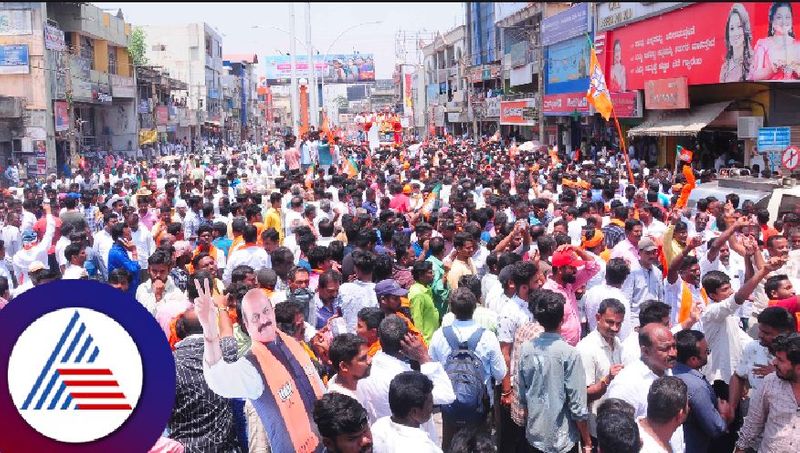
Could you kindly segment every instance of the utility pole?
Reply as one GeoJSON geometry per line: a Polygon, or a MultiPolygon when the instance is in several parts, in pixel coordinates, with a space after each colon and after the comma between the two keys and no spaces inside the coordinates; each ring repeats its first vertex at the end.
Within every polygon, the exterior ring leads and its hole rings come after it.
{"type": "Polygon", "coordinates": [[[307,55],[309,69],[309,73],[308,77],[310,93],[309,103],[310,115],[310,124],[317,128],[318,126],[318,116],[319,118],[317,103],[318,105],[318,89],[316,77],[316,72],[314,58],[314,50],[311,37],[311,3],[306,1],[306,45],[308,56],[307,55]]]}
{"type": "Polygon", "coordinates": [[[298,136],[299,116],[298,87],[297,83],[296,60],[296,45],[295,20],[294,3],[290,3],[290,46],[291,86],[291,96],[292,126],[293,135],[298,136]]]}
{"type": "Polygon", "coordinates": [[[544,126],[545,118],[543,108],[544,86],[544,49],[541,38],[541,22],[539,22],[539,33],[532,32],[531,37],[536,39],[532,39],[537,51],[537,63],[538,71],[537,75],[538,87],[537,98],[538,104],[537,108],[538,116],[538,121],[539,139],[540,145],[545,145],[545,135],[544,126]]]}

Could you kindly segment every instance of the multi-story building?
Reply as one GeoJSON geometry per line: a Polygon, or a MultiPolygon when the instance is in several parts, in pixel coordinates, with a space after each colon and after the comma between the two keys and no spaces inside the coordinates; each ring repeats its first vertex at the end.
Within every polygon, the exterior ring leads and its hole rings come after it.
{"type": "Polygon", "coordinates": [[[193,137],[204,136],[222,136],[222,127],[225,121],[222,98],[222,77],[223,73],[222,52],[222,37],[207,23],[192,23],[179,25],[142,25],[146,38],[146,55],[150,64],[163,67],[171,76],[188,83],[187,105],[189,109],[189,117],[196,115],[198,127],[190,127],[193,137]]]}
{"type": "Polygon", "coordinates": [[[192,145],[191,127],[197,126],[196,117],[192,118],[186,105],[186,94],[189,86],[185,82],[169,77],[169,73],[153,66],[136,66],[137,95],[137,111],[139,119],[140,135],[140,146],[148,145],[157,141],[180,142],[185,142],[188,146],[192,145]]]}
{"type": "MultiPolygon", "coordinates": [[[[499,112],[487,107],[486,98],[498,98],[503,91],[503,78],[501,62],[501,51],[495,17],[495,8],[497,4],[493,2],[467,2],[465,6],[466,41],[467,41],[469,67],[466,74],[468,88],[472,95],[468,102],[479,115],[472,116],[475,122],[474,128],[478,134],[491,134],[498,128],[499,112]]],[[[435,118],[443,122],[444,112],[438,112],[435,118]]]]}
{"type": "Polygon", "coordinates": [[[115,16],[87,3],[59,3],[5,2],[0,5],[0,46],[4,56],[0,71],[0,119],[0,155],[23,162],[30,176],[40,175],[57,170],[61,171],[65,163],[75,163],[79,153],[90,156],[95,151],[133,152],[137,144],[137,127],[135,103],[136,89],[127,48],[131,29],[121,16],[115,16]]]}
{"type": "Polygon", "coordinates": [[[235,82],[238,87],[238,103],[239,107],[237,116],[239,128],[238,135],[242,140],[248,140],[253,143],[261,143],[263,132],[263,118],[258,107],[257,78],[257,72],[258,59],[256,55],[242,54],[224,56],[224,64],[229,74],[235,78],[235,82]]]}
{"type": "Polygon", "coordinates": [[[434,126],[439,134],[443,133],[445,129],[450,133],[460,135],[471,128],[472,116],[468,103],[467,90],[467,83],[465,79],[466,69],[468,65],[466,34],[466,27],[461,25],[443,34],[437,34],[432,42],[423,47],[423,69],[425,82],[426,104],[426,111],[434,113],[428,116],[428,129],[434,126]]]}

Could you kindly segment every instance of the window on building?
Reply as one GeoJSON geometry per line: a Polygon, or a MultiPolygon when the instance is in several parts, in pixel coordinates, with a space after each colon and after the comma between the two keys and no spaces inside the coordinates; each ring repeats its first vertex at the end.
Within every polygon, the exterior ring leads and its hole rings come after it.
{"type": "Polygon", "coordinates": [[[197,46],[193,46],[191,47],[190,48],[190,58],[193,62],[194,61],[198,60],[199,56],[199,49],[197,46]]]}
{"type": "Polygon", "coordinates": [[[151,50],[154,51],[164,51],[166,50],[166,46],[163,44],[156,44],[151,46],[151,50]]]}
{"type": "Polygon", "coordinates": [[[205,50],[207,55],[209,56],[213,56],[213,51],[212,42],[213,42],[210,36],[206,34],[205,39],[205,50]]]}
{"type": "Polygon", "coordinates": [[[108,46],[108,74],[118,74],[118,67],[117,54],[116,52],[117,48],[113,46],[108,46]]]}
{"type": "Polygon", "coordinates": [[[89,37],[85,36],[80,36],[80,57],[88,62],[89,69],[95,69],[94,58],[94,44],[93,40],[89,37]]]}

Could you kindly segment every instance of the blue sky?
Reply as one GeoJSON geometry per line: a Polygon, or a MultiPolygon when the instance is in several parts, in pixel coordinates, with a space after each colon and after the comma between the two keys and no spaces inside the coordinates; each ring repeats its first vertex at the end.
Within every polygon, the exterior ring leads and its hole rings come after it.
{"type": "MultiPolygon", "coordinates": [[[[374,53],[377,78],[391,78],[395,60],[395,35],[399,29],[414,33],[421,30],[429,34],[437,31],[444,32],[464,22],[463,3],[311,3],[311,33],[313,46],[323,54],[330,47],[330,53],[374,53]],[[360,26],[347,32],[334,43],[338,35],[350,27],[362,23],[376,21],[383,23],[360,26]]],[[[115,11],[121,7],[126,20],[133,24],[178,24],[204,21],[223,34],[223,53],[256,53],[260,56],[289,52],[289,35],[271,27],[289,30],[289,3],[117,3],[95,2],[98,7],[115,11]]],[[[305,44],[305,19],[306,3],[295,3],[296,35],[305,44]]],[[[297,42],[297,54],[305,54],[303,46],[297,42]]]]}

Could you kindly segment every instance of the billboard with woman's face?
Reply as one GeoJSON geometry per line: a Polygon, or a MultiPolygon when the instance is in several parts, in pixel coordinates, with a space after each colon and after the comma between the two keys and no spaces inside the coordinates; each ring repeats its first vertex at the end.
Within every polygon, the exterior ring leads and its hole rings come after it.
{"type": "Polygon", "coordinates": [[[603,58],[611,91],[641,90],[647,80],[686,77],[689,85],[694,85],[748,81],[800,81],[800,40],[797,34],[800,29],[800,2],[726,3],[698,3],[655,17],[610,31],[606,33],[607,52],[603,58]]]}

